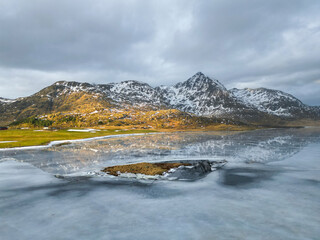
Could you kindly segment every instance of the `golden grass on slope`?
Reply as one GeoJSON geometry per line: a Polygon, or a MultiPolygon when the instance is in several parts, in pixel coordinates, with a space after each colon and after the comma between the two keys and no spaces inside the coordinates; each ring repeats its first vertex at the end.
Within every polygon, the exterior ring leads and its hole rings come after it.
{"type": "Polygon", "coordinates": [[[155,132],[150,130],[118,130],[116,129],[104,130],[93,132],[70,132],[66,130],[50,131],[46,130],[40,131],[35,131],[31,129],[11,129],[9,130],[0,131],[0,148],[6,148],[19,147],[30,146],[45,145],[52,141],[63,140],[71,140],[89,138],[103,136],[121,134],[142,133],[155,132]],[[14,141],[12,142],[6,142],[8,141],[14,141]]]}

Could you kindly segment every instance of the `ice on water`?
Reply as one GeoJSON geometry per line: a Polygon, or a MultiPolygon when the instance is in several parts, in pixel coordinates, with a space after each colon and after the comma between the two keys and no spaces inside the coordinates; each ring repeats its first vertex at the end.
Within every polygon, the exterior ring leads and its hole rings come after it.
{"type": "Polygon", "coordinates": [[[317,239],[320,234],[320,193],[319,189],[320,177],[320,129],[284,129],[231,133],[194,132],[190,133],[173,133],[113,138],[53,147],[46,149],[34,149],[23,151],[0,152],[0,231],[1,239],[158,239],[317,239]],[[90,178],[86,177],[66,180],[54,177],[54,175],[77,175],[99,170],[106,166],[144,161],[150,162],[177,159],[194,160],[198,159],[219,160],[225,159],[229,162],[223,169],[215,171],[196,181],[139,181],[131,179],[107,178],[90,178]]]}

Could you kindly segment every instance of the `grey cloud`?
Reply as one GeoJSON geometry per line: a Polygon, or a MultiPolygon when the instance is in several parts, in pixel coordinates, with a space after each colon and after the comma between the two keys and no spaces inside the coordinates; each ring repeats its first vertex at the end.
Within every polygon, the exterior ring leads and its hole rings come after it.
{"type": "MultiPolygon", "coordinates": [[[[287,42],[284,38],[285,33],[298,29],[305,28],[304,15],[314,14],[314,20],[319,20],[318,14],[314,9],[316,6],[319,10],[319,4],[315,1],[311,4],[306,4],[302,1],[254,1],[203,1],[195,7],[195,19],[192,27],[189,31],[177,33],[176,40],[168,50],[166,54],[175,61],[179,61],[185,64],[192,66],[195,62],[199,65],[203,65],[204,62],[211,64],[212,71],[218,71],[214,74],[229,72],[236,70],[237,74],[248,70],[247,65],[259,62],[275,52],[282,52],[282,49],[287,42]],[[230,68],[227,72],[225,68],[230,68]]],[[[270,59],[269,64],[276,65],[283,65],[283,56],[280,62],[275,59],[270,59]]],[[[304,51],[314,50],[315,45],[306,45],[304,51]]],[[[315,41],[316,39],[312,30],[307,33],[315,41]]],[[[291,59],[290,50],[296,49],[289,49],[286,53],[287,57],[291,59]]],[[[267,63],[263,66],[259,66],[267,68],[267,63]]],[[[315,32],[319,32],[319,29],[314,29],[315,32]]],[[[300,46],[292,46],[295,48],[300,46]]]]}
{"type": "Polygon", "coordinates": [[[6,67],[26,68],[46,70],[60,70],[71,69],[75,70],[84,68],[114,68],[134,66],[132,48],[140,42],[147,41],[153,32],[149,11],[143,11],[144,6],[148,9],[148,3],[143,4],[129,1],[125,4],[115,1],[95,1],[95,4],[91,4],[87,1],[30,1],[13,1],[2,9],[0,17],[0,49],[1,53],[0,64],[6,67]],[[9,11],[12,14],[4,14],[9,11]]]}
{"type": "Polygon", "coordinates": [[[132,79],[145,81],[154,86],[162,84],[171,84],[185,80],[197,71],[202,71],[212,77],[217,78],[228,87],[267,87],[279,89],[294,94],[306,103],[320,105],[320,73],[319,69],[320,63],[320,2],[316,0],[271,0],[267,1],[247,0],[232,1],[218,0],[213,1],[189,0],[156,1],[140,0],[89,1],[85,0],[59,0],[55,1],[43,0],[0,0],[0,97],[14,97],[28,95],[45,86],[61,79],[68,80],[94,82],[99,83],[132,79]]]}

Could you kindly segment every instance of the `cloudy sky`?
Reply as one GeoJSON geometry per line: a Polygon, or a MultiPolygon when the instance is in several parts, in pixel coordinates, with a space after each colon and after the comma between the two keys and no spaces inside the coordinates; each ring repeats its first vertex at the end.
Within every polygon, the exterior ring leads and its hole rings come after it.
{"type": "Polygon", "coordinates": [[[10,98],[30,95],[48,85],[60,80],[100,83],[117,82],[124,80],[133,79],[146,82],[153,86],[164,84],[170,85],[185,80],[200,70],[209,76],[220,80],[227,88],[264,87],[282,90],[291,93],[309,105],[320,105],[320,0],[210,0],[205,1],[195,0],[72,0],[0,0],[0,96],[10,98]]]}

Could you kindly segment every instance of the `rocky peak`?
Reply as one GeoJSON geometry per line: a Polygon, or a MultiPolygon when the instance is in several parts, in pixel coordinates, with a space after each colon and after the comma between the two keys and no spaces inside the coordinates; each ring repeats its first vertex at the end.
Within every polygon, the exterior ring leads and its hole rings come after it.
{"type": "Polygon", "coordinates": [[[205,75],[201,72],[198,72],[186,81],[182,83],[178,83],[178,84],[174,86],[178,88],[183,87],[192,90],[208,90],[219,89],[223,91],[227,91],[227,90],[218,80],[209,78],[209,77],[205,75]]]}

